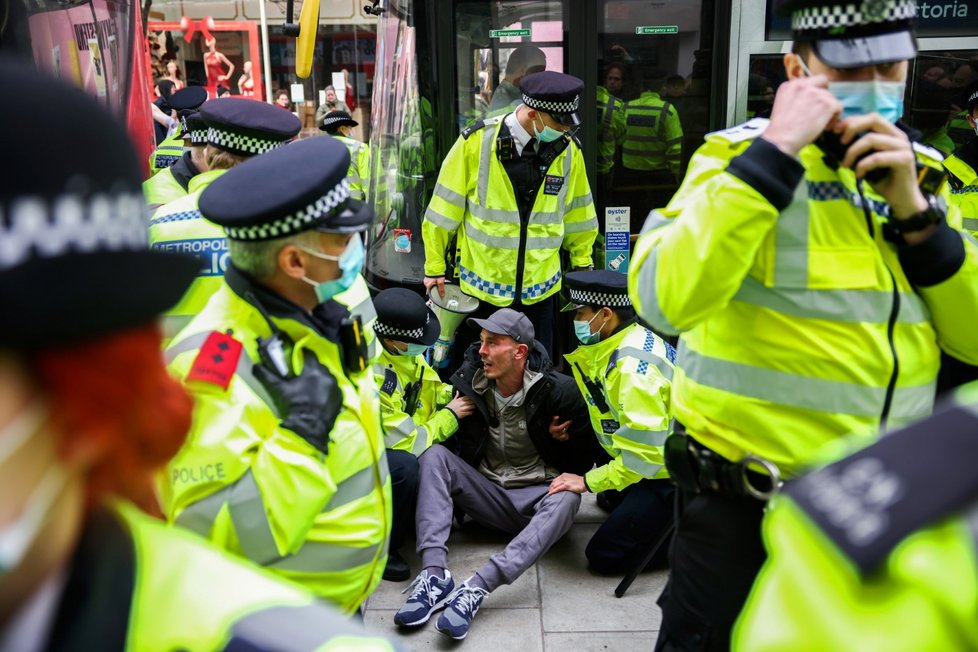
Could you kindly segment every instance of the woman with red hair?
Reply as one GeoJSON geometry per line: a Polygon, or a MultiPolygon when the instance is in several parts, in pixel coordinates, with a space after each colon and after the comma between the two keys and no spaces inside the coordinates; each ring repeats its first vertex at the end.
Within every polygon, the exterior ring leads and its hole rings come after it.
{"type": "Polygon", "coordinates": [[[5,145],[20,161],[0,178],[0,425],[0,650],[100,650],[335,649],[391,649],[386,640],[370,638],[303,590],[225,556],[188,532],[172,529],[136,508],[157,512],[152,477],[181,446],[191,418],[191,400],[165,372],[156,317],[179,299],[200,266],[196,259],[146,250],[146,225],[136,156],[122,127],[84,93],[0,59],[0,112],[19,125],[5,136],[5,145]],[[57,158],[35,143],[39,134],[70,146],[57,158]],[[87,127],[78,131],[59,118],[66,111],[87,127]],[[16,99],[25,89],[38,103],[26,109],[16,99]]]}

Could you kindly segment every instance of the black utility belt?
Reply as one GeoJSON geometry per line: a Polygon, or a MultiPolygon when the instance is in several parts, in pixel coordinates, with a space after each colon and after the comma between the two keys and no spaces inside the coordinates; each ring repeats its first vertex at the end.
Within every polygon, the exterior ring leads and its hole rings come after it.
{"type": "Polygon", "coordinates": [[[671,477],[680,489],[691,494],[710,493],[735,497],[746,497],[767,502],[778,493],[782,485],[780,470],[773,462],[750,454],[738,462],[732,462],[698,442],[687,434],[681,423],[674,422],[673,432],[666,440],[664,450],[665,463],[671,477]]]}

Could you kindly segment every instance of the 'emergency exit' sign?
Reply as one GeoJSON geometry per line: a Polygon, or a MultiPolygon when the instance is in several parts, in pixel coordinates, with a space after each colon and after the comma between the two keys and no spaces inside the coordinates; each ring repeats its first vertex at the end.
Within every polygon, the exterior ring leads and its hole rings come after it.
{"type": "Polygon", "coordinates": [[[511,37],[522,37],[531,35],[531,29],[500,29],[498,30],[490,30],[490,38],[511,37]]]}
{"type": "Polygon", "coordinates": [[[648,35],[671,34],[678,34],[678,26],[673,25],[671,26],[635,26],[635,35],[648,35]]]}

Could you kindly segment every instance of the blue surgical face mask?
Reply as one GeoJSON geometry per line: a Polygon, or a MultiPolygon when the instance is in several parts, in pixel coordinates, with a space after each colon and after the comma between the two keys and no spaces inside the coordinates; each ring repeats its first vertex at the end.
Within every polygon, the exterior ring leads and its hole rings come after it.
{"type": "Polygon", "coordinates": [[[322,304],[351,287],[362,267],[364,259],[364,247],[359,234],[354,234],[343,253],[338,256],[329,255],[302,247],[300,249],[317,258],[338,262],[341,273],[340,278],[328,281],[318,282],[304,276],[302,280],[314,287],[317,297],[322,304]]]}
{"type": "Polygon", "coordinates": [[[600,341],[600,331],[607,322],[607,319],[602,323],[597,332],[593,333],[590,330],[590,325],[600,313],[596,313],[589,321],[574,320],[574,324],[575,334],[580,343],[584,345],[590,345],[600,341]]]}
{"type": "Polygon", "coordinates": [[[905,88],[905,82],[899,81],[883,81],[874,79],[866,81],[841,81],[829,82],[828,89],[843,105],[842,119],[857,115],[863,115],[875,112],[891,123],[895,123],[902,117],[905,88]]]}
{"type": "Polygon", "coordinates": [[[542,130],[538,130],[535,121],[532,125],[535,138],[542,143],[547,143],[555,141],[563,136],[563,132],[557,130],[550,127],[545,124],[542,130]]]}
{"type": "Polygon", "coordinates": [[[427,345],[414,343],[406,343],[407,349],[402,351],[399,350],[400,355],[408,357],[415,357],[424,353],[429,348],[427,345]]]}

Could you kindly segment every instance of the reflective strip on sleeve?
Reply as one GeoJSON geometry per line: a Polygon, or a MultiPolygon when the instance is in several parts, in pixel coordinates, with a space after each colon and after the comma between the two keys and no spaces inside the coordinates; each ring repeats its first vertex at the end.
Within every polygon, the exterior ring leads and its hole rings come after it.
{"type": "Polygon", "coordinates": [[[359,652],[381,652],[394,651],[392,645],[384,639],[372,636],[343,615],[321,603],[316,602],[304,605],[278,605],[268,607],[243,615],[230,627],[229,640],[222,650],[229,652],[236,650],[263,650],[282,649],[284,640],[288,642],[287,647],[291,652],[312,652],[327,649],[335,642],[342,642],[346,645],[335,649],[355,650],[359,652]]]}
{"type": "Polygon", "coordinates": [[[629,469],[638,473],[645,478],[652,478],[662,467],[662,465],[649,462],[643,459],[633,452],[628,450],[622,450],[621,455],[623,464],[629,469]]]}
{"type": "Polygon", "coordinates": [[[585,232],[597,229],[599,225],[596,217],[593,217],[587,220],[565,223],[564,228],[564,233],[568,234],[585,232]]]}
{"type": "Polygon", "coordinates": [[[456,230],[459,226],[459,222],[439,212],[429,205],[425,212],[424,219],[443,229],[450,231],[456,230]]]}
{"type": "Polygon", "coordinates": [[[658,297],[655,291],[658,250],[653,250],[641,266],[634,272],[638,277],[636,287],[641,303],[641,316],[659,332],[668,335],[679,335],[679,329],[672,325],[662,312],[659,304],[658,297]]]}
{"type": "Polygon", "coordinates": [[[656,431],[635,429],[630,427],[621,427],[616,433],[617,436],[644,445],[656,447],[660,447],[664,445],[665,440],[669,433],[669,429],[656,431]]]}
{"type": "Polygon", "coordinates": [[[440,183],[436,183],[433,194],[443,199],[453,205],[463,208],[466,206],[467,200],[463,195],[452,190],[440,183]]]}

